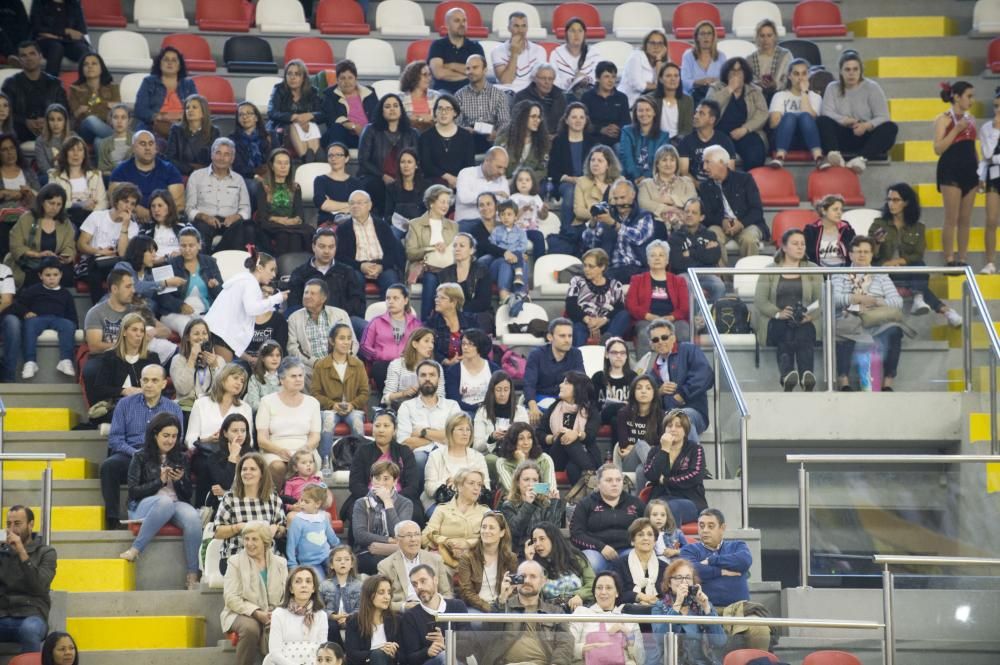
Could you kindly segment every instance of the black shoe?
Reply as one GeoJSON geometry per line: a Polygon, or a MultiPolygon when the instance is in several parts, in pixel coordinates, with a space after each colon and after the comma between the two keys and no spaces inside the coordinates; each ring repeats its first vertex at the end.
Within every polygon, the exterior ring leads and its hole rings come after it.
{"type": "Polygon", "coordinates": [[[881,388],[882,393],[883,392],[894,392],[893,388],[890,386],[885,386],[881,388]]]}
{"type": "Polygon", "coordinates": [[[853,392],[854,390],[853,388],[848,385],[844,385],[846,386],[841,386],[839,390],[842,392],[853,392]]]}
{"type": "Polygon", "coordinates": [[[786,374],[782,381],[782,385],[785,392],[792,392],[798,384],[799,379],[798,372],[793,370],[786,374]]]}
{"type": "Polygon", "coordinates": [[[802,373],[801,381],[802,385],[805,392],[812,392],[814,389],[817,383],[815,375],[812,371],[806,371],[802,373]]]}

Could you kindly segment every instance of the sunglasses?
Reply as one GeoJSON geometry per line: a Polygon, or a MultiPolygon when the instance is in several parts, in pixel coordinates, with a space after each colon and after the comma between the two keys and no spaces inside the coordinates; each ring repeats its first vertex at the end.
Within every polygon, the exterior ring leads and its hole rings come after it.
{"type": "Polygon", "coordinates": [[[651,337],[650,340],[654,344],[662,342],[666,342],[670,340],[673,336],[668,334],[668,335],[663,336],[651,337]]]}

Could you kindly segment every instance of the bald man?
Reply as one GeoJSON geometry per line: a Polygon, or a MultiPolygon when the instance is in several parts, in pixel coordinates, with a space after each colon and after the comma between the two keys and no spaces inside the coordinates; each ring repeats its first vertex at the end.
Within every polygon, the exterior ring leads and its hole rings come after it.
{"type": "Polygon", "coordinates": [[[159,189],[167,189],[172,197],[178,210],[183,210],[185,205],[184,186],[180,171],[170,161],[158,156],[156,139],[150,131],[140,130],[134,133],[132,144],[133,157],[118,164],[111,173],[110,180],[112,190],[122,183],[128,182],[138,187],[142,196],[135,210],[136,219],[142,223],[148,222],[150,218],[148,206],[150,194],[159,189]]]}
{"type": "Polygon", "coordinates": [[[490,149],[481,165],[466,167],[459,172],[456,185],[455,221],[479,219],[478,202],[479,195],[485,192],[492,192],[498,200],[507,200],[510,192],[506,172],[509,161],[508,152],[503,148],[498,146],[490,149]]]}

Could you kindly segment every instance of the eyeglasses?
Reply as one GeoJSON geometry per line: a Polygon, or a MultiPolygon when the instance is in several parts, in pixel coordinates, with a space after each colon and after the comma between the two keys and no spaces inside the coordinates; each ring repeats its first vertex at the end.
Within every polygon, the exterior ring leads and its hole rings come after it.
{"type": "Polygon", "coordinates": [[[683,575],[681,576],[672,576],[670,580],[693,582],[694,580],[693,576],[689,575],[683,575]]]}
{"type": "Polygon", "coordinates": [[[347,154],[342,152],[333,152],[335,153],[330,153],[328,154],[328,158],[343,158],[347,157],[347,154]]]}
{"type": "Polygon", "coordinates": [[[900,197],[887,197],[886,200],[888,202],[901,202],[904,200],[900,197]]]}
{"type": "Polygon", "coordinates": [[[627,355],[627,351],[621,350],[613,350],[615,351],[610,351],[609,350],[608,355],[613,356],[622,356],[627,355]]]}
{"type": "Polygon", "coordinates": [[[422,533],[418,532],[414,532],[416,533],[402,533],[397,535],[398,538],[413,538],[420,537],[422,533]]]}
{"type": "Polygon", "coordinates": [[[672,337],[672,335],[668,334],[667,335],[654,337],[650,337],[650,342],[654,344],[662,342],[668,342],[672,337]]]}

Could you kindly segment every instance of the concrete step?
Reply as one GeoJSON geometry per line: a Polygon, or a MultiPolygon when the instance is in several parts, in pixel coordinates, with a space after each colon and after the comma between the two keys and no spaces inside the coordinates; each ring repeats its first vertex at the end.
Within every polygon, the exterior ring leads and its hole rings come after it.
{"type": "MultiPolygon", "coordinates": [[[[166,614],[181,617],[197,617],[203,620],[202,638],[198,643],[186,645],[190,647],[201,647],[214,644],[224,637],[220,625],[220,614],[224,604],[222,591],[205,589],[200,591],[172,590],[140,590],[127,593],[110,593],[88,592],[67,594],[66,615],[75,619],[91,619],[105,617],[147,620],[166,614]]],[[[151,645],[144,648],[176,648],[180,645],[157,646],[151,645]]],[[[120,648],[94,646],[95,650],[120,648]]]]}
{"type": "MultiPolygon", "coordinates": [[[[51,462],[51,466],[54,480],[81,480],[95,478],[97,473],[97,465],[84,458],[70,458],[63,460],[58,460],[51,462]]],[[[39,479],[46,468],[46,462],[7,462],[2,464],[4,480],[24,480],[39,479]]]]}
{"type": "Polygon", "coordinates": [[[77,413],[70,409],[62,407],[8,407],[4,422],[4,430],[9,432],[20,431],[70,431],[77,425],[78,419],[77,413]]]}
{"type": "Polygon", "coordinates": [[[91,464],[99,465],[107,456],[107,439],[96,430],[79,430],[66,432],[47,431],[43,432],[4,432],[4,452],[62,452],[73,458],[87,459],[91,464]]]}
{"type": "MultiPolygon", "coordinates": [[[[937,97],[889,97],[888,101],[889,105],[890,117],[894,122],[930,122],[949,107],[937,97]]],[[[986,105],[982,102],[976,102],[971,111],[976,118],[984,117],[986,113],[986,105]]],[[[908,67],[918,68],[920,63],[911,63],[908,67]]],[[[931,73],[924,76],[933,76],[931,73]]]]}
{"type": "Polygon", "coordinates": [[[72,617],[67,618],[67,632],[73,635],[81,652],[104,650],[185,649],[205,646],[205,619],[201,616],[185,616],[164,615],[160,616],[127,617],[117,616],[72,617]]]}
{"type": "MultiPolygon", "coordinates": [[[[920,202],[923,209],[932,208],[943,208],[943,199],[941,194],[934,183],[921,183],[914,186],[920,202]]],[[[974,207],[978,208],[985,208],[985,194],[977,193],[975,197],[974,207]]]]}
{"type": "MultiPolygon", "coordinates": [[[[0,395],[3,399],[4,404],[8,409],[14,407],[33,407],[43,402],[51,407],[65,407],[77,412],[81,422],[85,421],[85,412],[84,403],[80,387],[74,383],[45,383],[38,381],[30,383],[22,382],[0,384],[0,395]]],[[[9,440],[11,435],[5,432],[5,442],[9,440]]]]}
{"type": "Polygon", "coordinates": [[[865,66],[866,74],[873,77],[892,78],[917,78],[940,77],[946,78],[964,75],[972,72],[973,68],[969,61],[961,57],[950,55],[917,55],[913,56],[885,56],[866,61],[865,66]]]}
{"type": "MultiPolygon", "coordinates": [[[[208,647],[180,649],[144,649],[141,653],[141,665],[177,665],[181,663],[185,665],[231,665],[235,663],[235,649],[226,650],[213,645],[208,647]]],[[[136,653],[132,651],[108,651],[96,650],[86,652],[86,660],[105,665],[136,665],[136,653]]]]}
{"type": "Polygon", "coordinates": [[[57,573],[51,589],[70,592],[125,592],[134,591],[136,587],[135,565],[121,558],[109,559],[68,559],[61,556],[58,562],[57,573]]]}
{"type": "MultiPolygon", "coordinates": [[[[100,505],[102,501],[100,481],[95,479],[89,480],[57,480],[53,482],[53,504],[57,506],[87,506],[100,505]]],[[[4,480],[4,500],[7,505],[39,503],[41,489],[41,480],[4,480]]]]}
{"type": "MultiPolygon", "coordinates": [[[[134,574],[134,589],[141,591],[176,591],[184,589],[186,570],[182,539],[178,536],[156,536],[134,564],[129,564],[134,574]]],[[[135,538],[129,531],[116,530],[112,531],[70,531],[53,533],[53,543],[62,557],[81,560],[118,560],[119,554],[132,546],[135,538]]]]}
{"type": "MultiPolygon", "coordinates": [[[[936,326],[932,332],[935,339],[946,341],[951,348],[956,349],[962,349],[964,342],[963,334],[961,328],[953,328],[949,326],[936,326]]],[[[974,322],[972,325],[972,344],[974,349],[985,349],[989,348],[989,340],[986,334],[986,328],[984,324],[980,322],[974,322]]],[[[1000,333],[1000,322],[996,322],[993,327],[1000,333]]]]}
{"type": "MultiPolygon", "coordinates": [[[[965,280],[964,276],[956,275],[935,275],[930,279],[931,287],[939,297],[949,300],[961,300],[965,280]]],[[[984,298],[988,300],[1000,299],[1000,274],[993,275],[976,275],[976,283],[984,298]]]]}
{"type": "MultiPolygon", "coordinates": [[[[893,160],[910,163],[932,163],[936,164],[939,158],[935,153],[933,147],[933,141],[929,140],[906,140],[908,141],[897,142],[892,151],[891,155],[893,160]]],[[[981,149],[978,139],[976,145],[977,155],[981,149]]]]}

